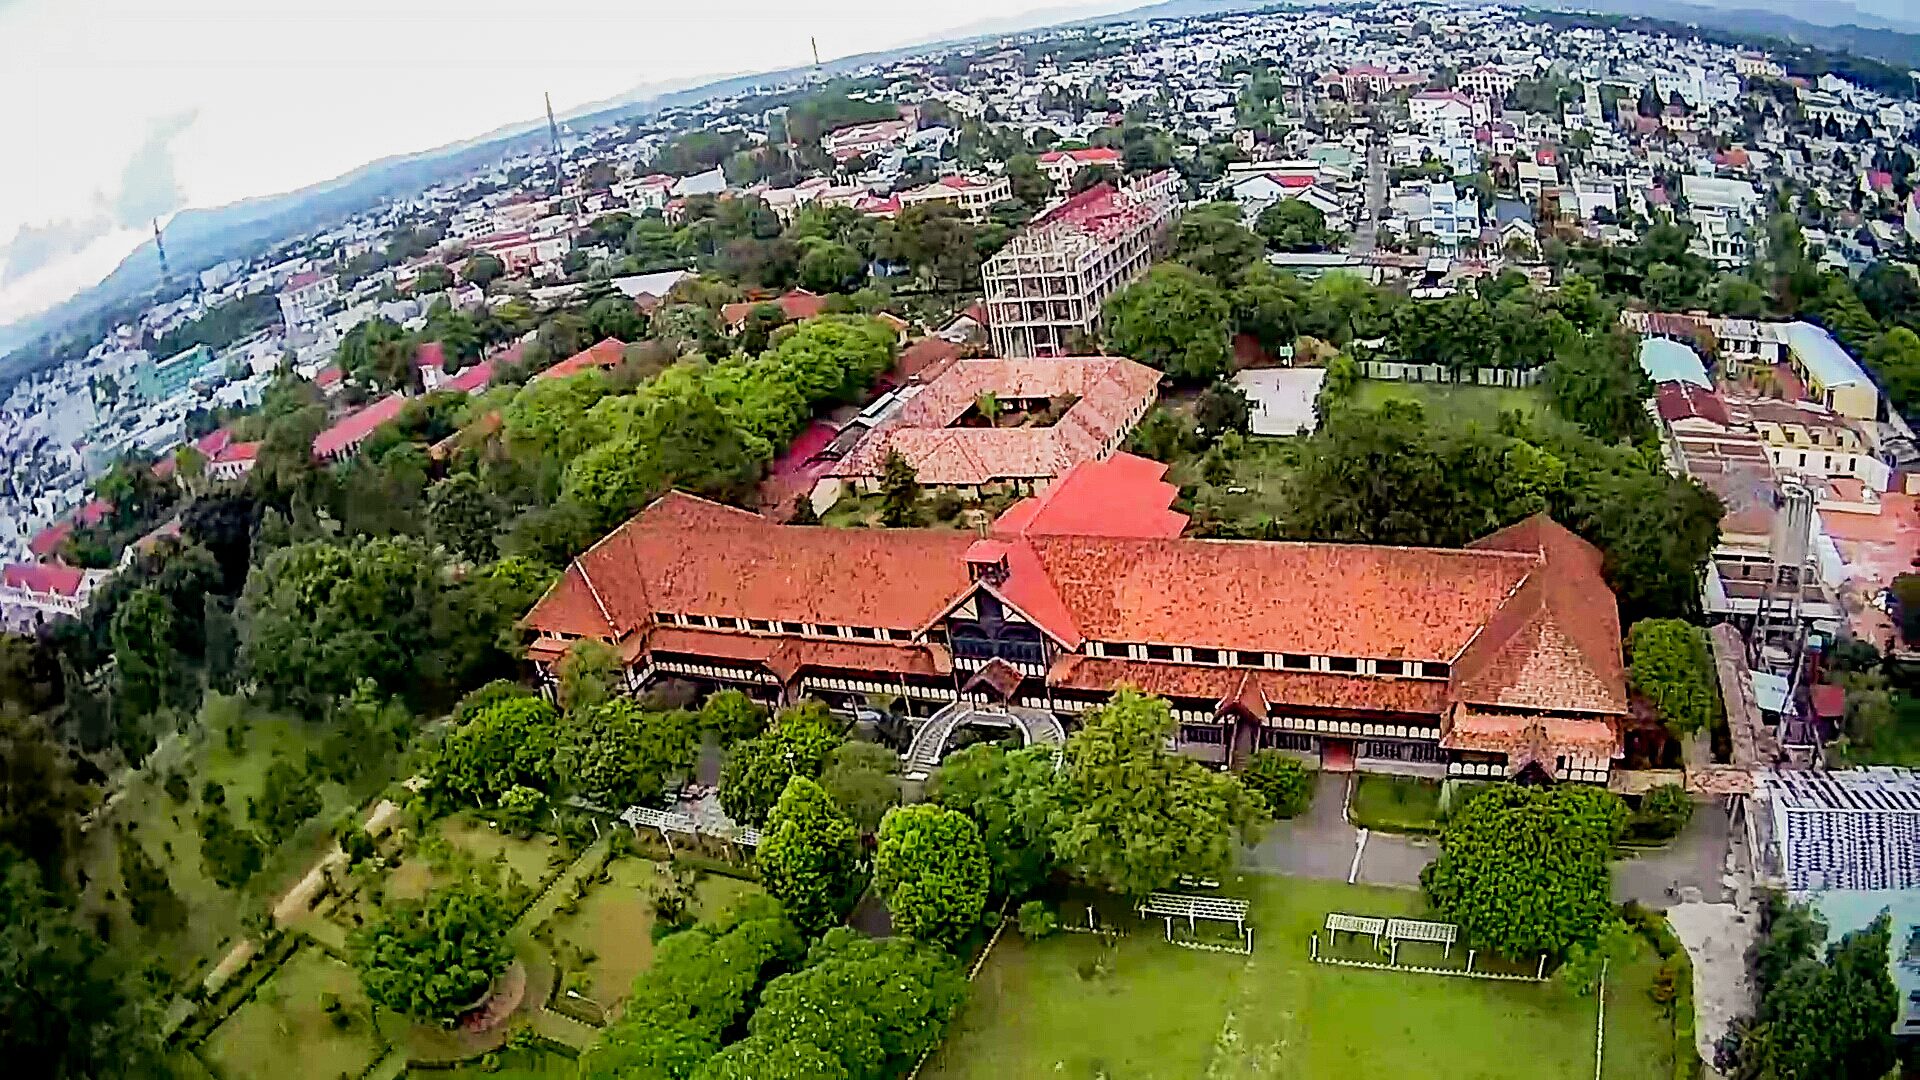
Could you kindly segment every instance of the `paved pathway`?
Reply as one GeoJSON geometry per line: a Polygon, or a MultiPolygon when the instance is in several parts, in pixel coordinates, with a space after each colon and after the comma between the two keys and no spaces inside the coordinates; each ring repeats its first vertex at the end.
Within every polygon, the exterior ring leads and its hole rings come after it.
{"type": "MultiPolygon", "coordinates": [[[[1403,887],[1418,887],[1420,870],[1438,854],[1438,840],[1358,829],[1346,819],[1344,808],[1354,774],[1316,774],[1314,799],[1307,812],[1295,819],[1275,823],[1257,843],[1244,850],[1243,866],[1255,872],[1403,887]]],[[[1697,899],[1712,903],[1726,899],[1725,875],[1729,840],[1728,818],[1720,803],[1699,806],[1687,829],[1673,843],[1661,848],[1637,851],[1613,864],[1614,897],[1618,900],[1634,900],[1662,910],[1678,902],[1683,889],[1698,889],[1697,899]]]]}
{"type": "Polygon", "coordinates": [[[1431,841],[1375,832],[1359,830],[1346,820],[1345,804],[1353,774],[1316,774],[1314,799],[1305,815],[1273,825],[1258,843],[1246,849],[1245,867],[1258,872],[1396,886],[1417,886],[1420,869],[1434,856],[1431,841]]]}

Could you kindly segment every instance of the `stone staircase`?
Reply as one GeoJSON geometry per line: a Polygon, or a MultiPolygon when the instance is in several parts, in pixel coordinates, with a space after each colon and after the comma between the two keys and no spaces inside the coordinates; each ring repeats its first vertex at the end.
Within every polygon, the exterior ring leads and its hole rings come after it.
{"type": "Polygon", "coordinates": [[[973,725],[1018,729],[1026,745],[1046,745],[1058,748],[1065,743],[1066,734],[1057,717],[1049,711],[1010,706],[1003,707],[957,702],[945,706],[917,729],[903,757],[904,773],[909,780],[924,780],[938,766],[955,731],[962,726],[973,725]]]}

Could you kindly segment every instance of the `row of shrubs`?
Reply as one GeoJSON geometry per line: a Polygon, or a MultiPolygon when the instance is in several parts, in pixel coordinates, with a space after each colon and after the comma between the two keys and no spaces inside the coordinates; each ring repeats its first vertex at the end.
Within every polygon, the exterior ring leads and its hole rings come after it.
{"type": "Polygon", "coordinates": [[[1695,1044],[1695,1008],[1691,959],[1662,913],[1630,901],[1622,909],[1622,914],[1628,923],[1650,942],[1661,959],[1661,965],[1656,973],[1652,994],[1672,1015],[1674,1080],[1696,1080],[1701,1071],[1701,1062],[1695,1044]]]}

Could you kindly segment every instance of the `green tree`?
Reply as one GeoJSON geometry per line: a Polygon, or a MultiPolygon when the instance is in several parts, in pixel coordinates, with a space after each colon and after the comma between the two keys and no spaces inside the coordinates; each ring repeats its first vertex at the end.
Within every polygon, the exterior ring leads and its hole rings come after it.
{"type": "MultiPolygon", "coordinates": [[[[80,845],[80,818],[94,803],[94,789],[76,779],[72,750],[53,736],[43,717],[22,714],[20,707],[37,699],[38,694],[27,694],[16,688],[0,698],[0,775],[7,779],[0,787],[0,851],[16,852],[38,865],[42,876],[59,880],[80,845]]],[[[80,687],[68,694],[67,709],[73,711],[80,687]]],[[[0,649],[23,639],[0,637],[0,649]]]]}
{"type": "Polygon", "coordinates": [[[920,523],[920,487],[916,471],[907,458],[896,450],[889,450],[884,465],[881,484],[882,499],[881,522],[888,527],[910,527],[920,523]]]}
{"type": "Polygon", "coordinates": [[[590,331],[596,340],[611,338],[624,342],[635,342],[648,335],[647,321],[640,313],[634,302],[622,294],[616,293],[595,301],[587,308],[584,316],[590,331]]]}
{"type": "Polygon", "coordinates": [[[964,813],[978,826],[990,864],[992,892],[1012,897],[1022,896],[1044,883],[1056,865],[1052,844],[1062,790],[1054,766],[1052,749],[1033,746],[1010,752],[990,742],[964,748],[946,757],[929,782],[929,797],[938,805],[964,813]]]}
{"type": "Polygon", "coordinates": [[[1243,435],[1250,433],[1252,407],[1245,393],[1235,384],[1225,381],[1218,381],[1209,386],[1195,401],[1194,416],[1196,425],[1207,439],[1216,440],[1229,431],[1243,435]]]}
{"type": "Polygon", "coordinates": [[[1307,288],[1297,277],[1264,264],[1247,268],[1229,297],[1234,327],[1237,332],[1251,335],[1268,353],[1291,347],[1299,331],[1300,311],[1307,298],[1307,288]]]}
{"type": "Polygon", "coordinates": [[[846,1080],[849,1074],[836,1055],[808,1043],[778,1042],[769,1038],[750,1036],[724,1047],[692,1074],[692,1080],[846,1080]]]}
{"type": "Polygon", "coordinates": [[[449,1020],[476,1002],[514,959],[507,937],[513,918],[512,908],[502,895],[477,883],[463,882],[434,891],[419,901],[398,901],[387,912],[352,935],[351,951],[366,993],[373,1003],[421,1020],[449,1020]]]}
{"type": "Polygon", "coordinates": [[[735,690],[722,690],[711,693],[697,714],[701,730],[713,732],[723,747],[758,736],[765,731],[767,724],[767,711],[742,691],[735,690]]]}
{"type": "Polygon", "coordinates": [[[488,561],[496,555],[495,534],[500,531],[505,508],[476,472],[457,472],[427,488],[427,516],[429,535],[438,543],[465,559],[474,562],[488,561]]]}
{"type": "Polygon", "coordinates": [[[471,256],[464,265],[461,276],[466,280],[485,289],[505,274],[505,267],[500,259],[489,253],[482,252],[471,256]]]}
{"type": "Polygon", "coordinates": [[[646,712],[630,698],[620,697],[580,710],[570,710],[561,735],[555,761],[555,772],[570,789],[603,806],[615,809],[657,801],[669,778],[690,770],[698,753],[698,729],[695,715],[684,711],[646,712]]]}
{"type": "Polygon", "coordinates": [[[203,806],[200,817],[201,855],[209,877],[224,888],[237,889],[245,885],[262,866],[265,856],[265,846],[253,832],[235,827],[225,805],[203,806]]]}
{"type": "Polygon", "coordinates": [[[785,789],[769,814],[755,859],[768,892],[777,899],[797,928],[808,936],[820,934],[842,917],[850,897],[859,843],[853,823],[835,807],[820,784],[800,774],[789,778],[785,789]]]}
{"type": "Polygon", "coordinates": [[[723,809],[736,822],[757,826],[762,824],[794,775],[818,779],[830,754],[843,741],[829,710],[815,701],[781,712],[767,734],[737,742],[729,749],[722,772],[719,798],[723,809]]]}
{"type": "Polygon", "coordinates": [[[122,833],[117,839],[120,873],[130,916],[136,925],[164,933],[176,933],[186,925],[189,911],[172,888],[165,870],[155,863],[138,841],[122,833]]]}
{"type": "Polygon", "coordinates": [[[867,276],[867,260],[854,248],[842,243],[826,241],[809,246],[799,262],[798,277],[800,286],[816,293],[846,292],[858,288],[867,276]]]}
{"type": "Polygon", "coordinates": [[[1648,836],[1663,839],[1670,838],[1678,834],[1690,820],[1695,808],[1694,802],[1683,786],[1678,784],[1661,784],[1651,789],[1641,797],[1640,807],[1634,818],[1634,824],[1648,836]]]}
{"type": "Polygon", "coordinates": [[[834,749],[827,759],[819,780],[836,806],[852,820],[862,835],[870,835],[876,831],[888,812],[900,804],[899,755],[884,746],[869,742],[849,741],[834,749]]]}
{"type": "Polygon", "coordinates": [[[261,797],[250,805],[250,815],[264,831],[269,843],[276,845],[288,838],[301,825],[320,811],[322,804],[319,792],[312,778],[284,760],[276,760],[269,768],[263,780],[261,797]]]}
{"type": "Polygon", "coordinates": [[[174,611],[167,599],[156,588],[140,588],[119,606],[113,615],[111,633],[115,669],[120,695],[119,705],[130,715],[139,716],[150,713],[171,696],[168,691],[177,682],[181,660],[174,647],[174,611]]]}
{"type": "Polygon", "coordinates": [[[1680,619],[1644,619],[1632,625],[1629,635],[1630,675],[1633,688],[1652,702],[1663,722],[1674,735],[1683,737],[1711,726],[1720,711],[1715,672],[1704,631],[1680,619]]]}
{"type": "Polygon", "coordinates": [[[1283,199],[1264,210],[1256,221],[1256,231],[1271,250],[1283,252],[1324,252],[1338,246],[1343,239],[1338,233],[1327,230],[1324,213],[1300,199],[1283,199]]]}
{"type": "Polygon", "coordinates": [[[1259,750],[1251,756],[1240,774],[1241,784],[1261,798],[1269,815],[1277,819],[1294,817],[1305,809],[1312,796],[1314,774],[1304,763],[1277,750],[1259,750]]]}
{"type": "Polygon", "coordinates": [[[1083,728],[1070,737],[1065,748],[1062,825],[1054,840],[1061,860],[1097,884],[1133,898],[1170,886],[1181,876],[1222,877],[1232,867],[1239,845],[1252,839],[1262,815],[1239,781],[1166,749],[1176,727],[1168,702],[1122,687],[1107,704],[1088,714],[1083,728]]]}
{"type": "MultiPolygon", "coordinates": [[[[1801,935],[1775,954],[1778,960],[1794,957],[1761,985],[1762,993],[1754,1024],[1739,1037],[1733,1076],[1758,1080],[1876,1080],[1889,1074],[1897,1062],[1893,1028],[1899,1017],[1899,994],[1890,974],[1891,926],[1889,915],[1884,911],[1867,927],[1848,934],[1828,949],[1824,963],[1812,954],[1820,934],[1801,935]]],[[[1801,915],[1801,925],[1821,930],[1801,915]]]]}
{"type": "Polygon", "coordinates": [[[1207,276],[1222,288],[1228,288],[1240,273],[1261,259],[1262,249],[1260,238],[1241,224],[1240,206],[1231,202],[1215,202],[1189,208],[1182,215],[1173,240],[1173,258],[1207,276]]]}
{"type": "Polygon", "coordinates": [[[827,933],[809,952],[806,967],[768,982],[749,1026],[750,1037],[775,1046],[814,1046],[836,1055],[850,1080],[877,1080],[904,1075],[920,1057],[933,1048],[966,997],[967,981],[956,960],[943,950],[901,938],[874,940],[841,926],[827,933]]]}
{"type": "Polygon", "coordinates": [[[898,807],[887,814],[880,827],[874,865],[874,889],[886,903],[894,928],[913,938],[951,947],[979,924],[989,885],[989,863],[978,828],[965,814],[933,805],[898,807]]]}
{"type": "Polygon", "coordinates": [[[1563,350],[1546,367],[1544,384],[1557,413],[1578,424],[1594,437],[1606,441],[1634,440],[1652,431],[1645,403],[1653,392],[1652,383],[1631,352],[1634,347],[1624,334],[1613,334],[1596,340],[1587,338],[1577,345],[1563,350]]]}
{"type": "Polygon", "coordinates": [[[1459,924],[1469,940],[1516,960],[1542,953],[1561,958],[1574,946],[1592,944],[1612,916],[1608,863],[1628,817],[1618,798],[1605,790],[1573,786],[1544,790],[1498,784],[1477,793],[1455,812],[1442,831],[1440,856],[1421,871],[1421,883],[1431,901],[1448,920],[1459,924]]]}
{"type": "Polygon", "coordinates": [[[446,807],[493,807],[510,787],[525,786],[546,790],[551,787],[560,734],[559,717],[551,704],[539,697],[516,697],[497,700],[474,713],[472,718],[449,732],[424,765],[431,797],[446,807]]]}
{"type": "Polygon", "coordinates": [[[129,1080],[166,1074],[157,1039],[158,1017],[150,1000],[122,958],[110,951],[105,937],[79,925],[68,907],[46,889],[37,866],[0,847],[0,1051],[18,1075],[59,1080],[129,1080]]]}
{"type": "Polygon", "coordinates": [[[1163,263],[1149,271],[1144,277],[1109,297],[1104,308],[1105,343],[1107,351],[1159,368],[1177,381],[1202,384],[1224,374],[1230,365],[1229,330],[1230,308],[1224,296],[1208,279],[1187,266],[1163,263]]]}
{"type": "Polygon", "coordinates": [[[624,681],[620,656],[610,645],[596,639],[582,638],[571,643],[556,667],[558,703],[569,713],[581,712],[598,706],[617,696],[624,681]]]}
{"type": "Polygon", "coordinates": [[[453,272],[444,265],[435,263],[424,266],[414,278],[412,290],[414,296],[423,296],[447,290],[453,283],[453,272]]]}

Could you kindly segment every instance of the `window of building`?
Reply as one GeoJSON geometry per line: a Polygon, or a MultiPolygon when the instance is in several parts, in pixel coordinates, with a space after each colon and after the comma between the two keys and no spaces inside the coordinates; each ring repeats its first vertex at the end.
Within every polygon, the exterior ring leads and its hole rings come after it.
{"type": "Polygon", "coordinates": [[[1424,676],[1430,678],[1447,678],[1450,673],[1450,665],[1443,662],[1429,662],[1421,663],[1421,671],[1424,676]]]}
{"type": "Polygon", "coordinates": [[[1264,652],[1240,650],[1236,654],[1236,663],[1241,666],[1252,667],[1265,667],[1267,663],[1267,656],[1264,652]]]}
{"type": "Polygon", "coordinates": [[[1404,662],[1397,659],[1376,659],[1374,663],[1374,672],[1378,675],[1396,676],[1404,673],[1404,662]]]}
{"type": "Polygon", "coordinates": [[[1287,653],[1282,655],[1282,668],[1294,670],[1309,670],[1311,666],[1311,656],[1304,654],[1287,653]]]}
{"type": "Polygon", "coordinates": [[[879,637],[879,632],[876,628],[861,626],[856,626],[852,628],[853,636],[860,639],[873,640],[879,637]]]}
{"type": "Polygon", "coordinates": [[[1317,741],[1314,735],[1269,729],[1262,729],[1260,740],[1262,747],[1277,749],[1310,752],[1316,749],[1317,741]]]}
{"type": "Polygon", "coordinates": [[[816,635],[828,637],[836,637],[841,636],[841,630],[839,626],[828,624],[814,624],[812,630],[816,635]]]}
{"type": "Polygon", "coordinates": [[[755,619],[750,619],[748,622],[748,627],[751,631],[764,633],[772,631],[773,627],[771,622],[767,620],[755,619]]]}
{"type": "Polygon", "coordinates": [[[1183,741],[1190,743],[1210,745],[1222,745],[1225,741],[1225,730],[1221,727],[1198,725],[1183,725],[1181,731],[1183,741]]]}
{"type": "Polygon", "coordinates": [[[1341,673],[1356,673],[1359,669],[1359,662],[1356,658],[1334,656],[1327,659],[1328,670],[1341,673]]]}
{"type": "Polygon", "coordinates": [[[906,642],[911,641],[913,636],[912,631],[908,630],[894,628],[887,630],[888,640],[906,642]]]}
{"type": "Polygon", "coordinates": [[[1199,664],[1217,664],[1221,662],[1221,654],[1219,650],[1210,648],[1195,648],[1191,650],[1193,662],[1199,664]]]}
{"type": "Polygon", "coordinates": [[[679,623],[680,619],[676,613],[668,612],[656,612],[654,617],[656,622],[663,625],[675,625],[679,623]]]}
{"type": "Polygon", "coordinates": [[[1147,658],[1152,660],[1171,661],[1175,658],[1174,648],[1168,645],[1148,644],[1145,648],[1147,658]]]}
{"type": "Polygon", "coordinates": [[[780,625],[781,632],[794,635],[801,635],[805,633],[805,628],[804,624],[796,622],[782,622],[780,625]]]}

